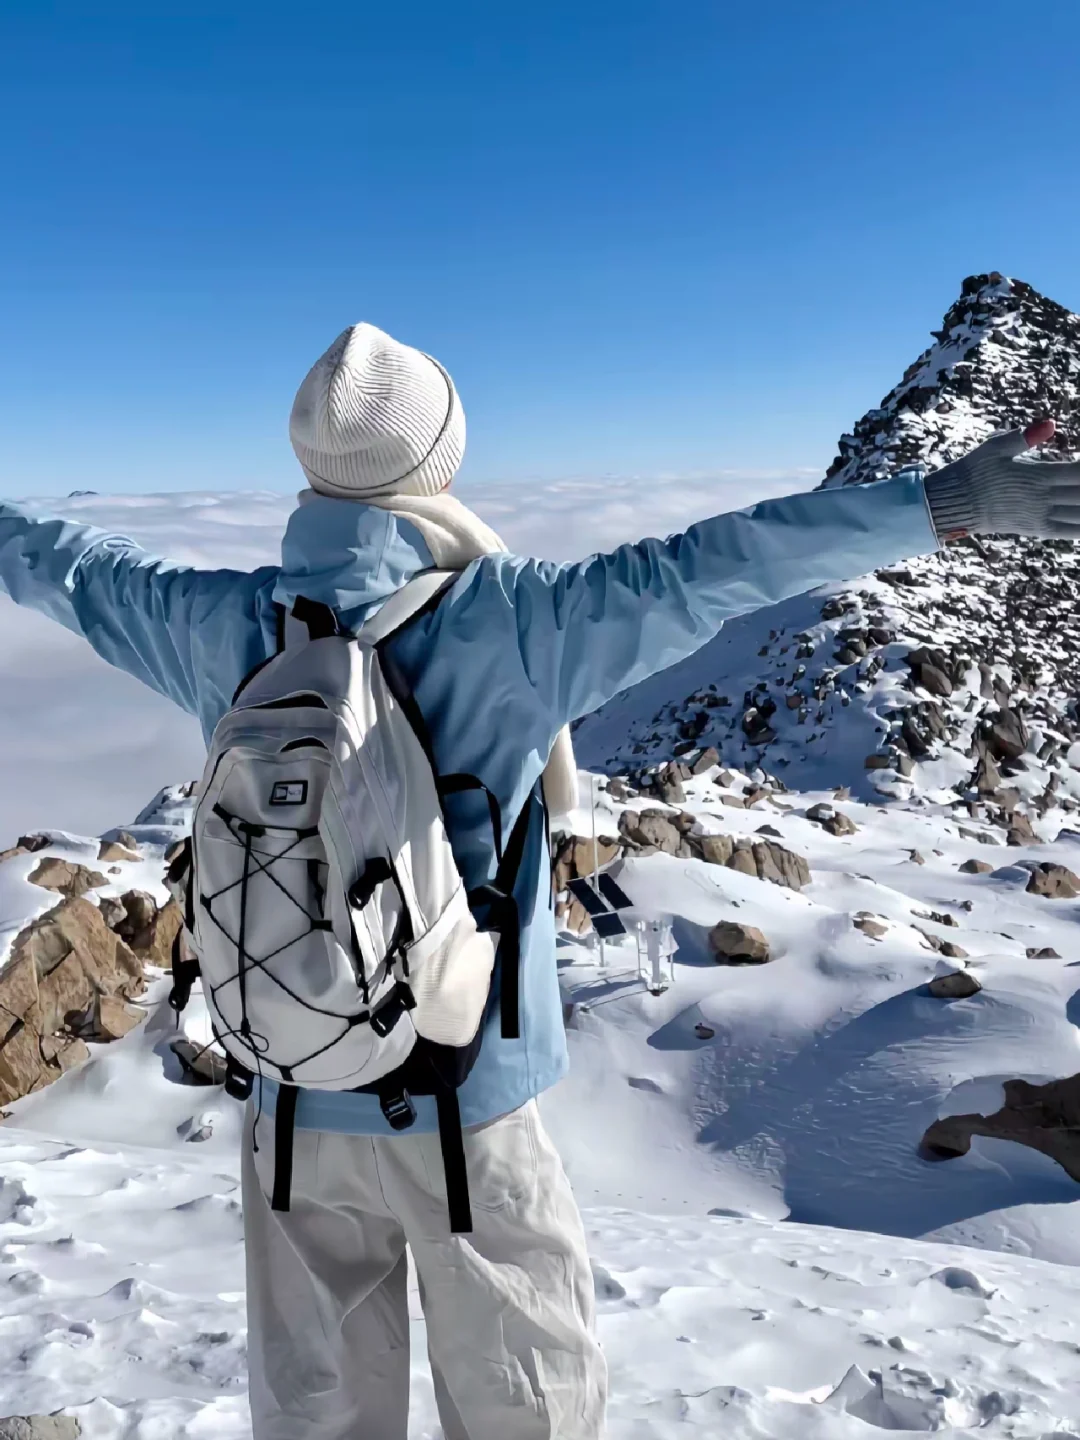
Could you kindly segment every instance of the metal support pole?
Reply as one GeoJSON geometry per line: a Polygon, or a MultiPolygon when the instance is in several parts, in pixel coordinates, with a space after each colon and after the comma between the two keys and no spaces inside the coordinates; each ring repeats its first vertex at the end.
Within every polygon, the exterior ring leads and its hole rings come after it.
{"type": "MultiPolygon", "coordinates": [[[[597,832],[597,817],[596,786],[598,777],[590,771],[590,799],[592,834],[592,838],[594,849],[594,863],[592,881],[594,890],[598,892],[599,862],[599,854],[597,832]]],[[[606,962],[605,943],[603,937],[597,934],[599,945],[599,962],[601,970],[606,968],[606,962]]]]}

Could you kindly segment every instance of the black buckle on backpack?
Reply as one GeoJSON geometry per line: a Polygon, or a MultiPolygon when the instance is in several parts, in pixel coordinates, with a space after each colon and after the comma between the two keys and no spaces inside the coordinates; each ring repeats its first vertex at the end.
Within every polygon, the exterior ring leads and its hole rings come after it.
{"type": "Polygon", "coordinates": [[[393,878],[393,871],[389,861],[386,857],[379,856],[368,862],[364,870],[349,889],[348,896],[350,904],[359,910],[364,909],[373,897],[377,888],[393,878]]]}
{"type": "Polygon", "coordinates": [[[379,1100],[382,1113],[393,1130],[400,1131],[410,1128],[417,1119],[416,1105],[406,1089],[388,1094],[380,1094],[379,1100]]]}
{"type": "Polygon", "coordinates": [[[414,1009],[417,1003],[410,986],[399,980],[390,995],[370,1017],[369,1023],[375,1034],[384,1039],[392,1030],[405,1013],[414,1009]]]}
{"type": "Polygon", "coordinates": [[[254,1083],[254,1076],[237,1062],[231,1054],[226,1054],[226,1074],[224,1086],[226,1094],[239,1101],[245,1101],[249,1099],[253,1091],[254,1083]]]}
{"type": "Polygon", "coordinates": [[[198,958],[188,959],[184,957],[183,948],[184,930],[179,928],[174,938],[171,955],[172,975],[172,984],[167,1002],[175,1012],[178,1020],[189,1002],[193,987],[200,974],[198,958]]]}

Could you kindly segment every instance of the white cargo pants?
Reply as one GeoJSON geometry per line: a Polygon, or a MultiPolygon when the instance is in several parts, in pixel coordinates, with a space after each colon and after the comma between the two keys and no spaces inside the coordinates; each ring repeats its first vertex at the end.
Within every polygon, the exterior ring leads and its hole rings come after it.
{"type": "Polygon", "coordinates": [[[508,1115],[464,1133],[474,1230],[451,1236],[438,1135],[372,1137],[296,1131],[290,1211],[274,1213],[269,1204],[274,1172],[273,1121],[258,1123],[258,1153],[253,1152],[251,1114],[245,1135],[243,1185],[248,1284],[250,1390],[254,1440],[407,1440],[410,1370],[406,1246],[411,1250],[419,1282],[437,1402],[446,1440],[601,1440],[604,1424],[607,1368],[593,1334],[594,1291],[581,1219],[559,1157],[543,1127],[535,1101],[508,1115]]]}

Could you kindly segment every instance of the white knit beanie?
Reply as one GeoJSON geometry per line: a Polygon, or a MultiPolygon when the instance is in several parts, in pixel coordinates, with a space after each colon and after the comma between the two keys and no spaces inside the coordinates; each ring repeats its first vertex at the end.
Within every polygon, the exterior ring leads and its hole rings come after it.
{"type": "Polygon", "coordinates": [[[290,420],[290,440],[312,489],[326,495],[357,500],[396,495],[435,495],[446,489],[460,465],[465,447],[465,418],[454,386],[447,372],[431,357],[398,342],[371,324],[362,323],[345,330],[311,369],[296,394],[290,420]]]}

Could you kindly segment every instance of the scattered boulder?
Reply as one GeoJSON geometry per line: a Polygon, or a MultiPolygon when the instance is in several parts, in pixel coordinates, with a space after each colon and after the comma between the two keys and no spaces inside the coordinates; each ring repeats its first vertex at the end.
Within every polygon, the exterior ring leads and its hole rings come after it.
{"type": "Polygon", "coordinates": [[[804,857],[769,839],[753,840],[743,837],[737,839],[724,835],[689,835],[687,841],[693,856],[709,863],[723,865],[756,878],[796,890],[810,883],[811,877],[809,866],[804,857]]]}
{"type": "Polygon", "coordinates": [[[754,745],[766,745],[776,739],[776,733],[769,723],[767,715],[762,707],[752,706],[745,711],[741,722],[743,731],[750,743],[754,745]]]}
{"type": "Polygon", "coordinates": [[[911,849],[908,853],[909,862],[917,865],[922,866],[926,863],[925,859],[917,849],[911,849]]]}
{"type": "Polygon", "coordinates": [[[982,749],[974,777],[974,784],[978,793],[984,795],[991,795],[998,791],[1003,782],[1001,773],[993,756],[988,749],[982,749]]]}
{"type": "Polygon", "coordinates": [[[729,865],[736,844],[729,835],[691,835],[689,839],[689,844],[695,856],[706,863],[723,866],[729,865]]]}
{"type": "Polygon", "coordinates": [[[55,857],[45,857],[28,877],[31,883],[58,893],[70,899],[85,895],[89,890],[107,886],[107,877],[80,864],[55,857]]]}
{"type": "Polygon", "coordinates": [[[796,890],[810,883],[812,877],[808,863],[804,857],[770,840],[754,842],[751,847],[758,878],[796,890]]]}
{"type": "Polygon", "coordinates": [[[1012,813],[1007,834],[1007,844],[1017,848],[1042,843],[1040,837],[1035,833],[1029,817],[1021,811],[1017,810],[1012,813]]]}
{"type": "Polygon", "coordinates": [[[198,1085],[224,1085],[226,1077],[226,1060],[218,1051],[195,1044],[185,1036],[171,1041],[170,1050],[177,1057],[188,1083],[198,1085]]]}
{"type": "Polygon", "coordinates": [[[87,1045],[81,1037],[61,1034],[43,1037],[41,1041],[41,1055],[47,1065],[55,1069],[58,1075],[63,1074],[89,1058],[90,1053],[87,1045]]]}
{"type": "Polygon", "coordinates": [[[957,960],[968,958],[968,952],[960,946],[954,942],[946,940],[941,943],[940,952],[944,957],[957,960]]]}
{"type": "Polygon", "coordinates": [[[946,912],[942,912],[930,911],[924,912],[916,910],[913,913],[919,918],[947,927],[957,928],[958,923],[954,916],[946,912]]]}
{"type": "Polygon", "coordinates": [[[887,926],[877,919],[867,914],[861,914],[854,917],[853,925],[872,939],[882,939],[888,933],[887,926]]]}
{"type": "Polygon", "coordinates": [[[645,809],[638,811],[623,811],[619,819],[620,834],[634,846],[653,849],[674,855],[678,853],[682,840],[682,835],[667,812],[656,809],[645,809]]]}
{"type": "Polygon", "coordinates": [[[675,765],[667,765],[657,776],[654,782],[654,790],[658,797],[666,803],[673,805],[685,803],[686,797],[681,775],[675,765]]]}
{"type": "MultiPolygon", "coordinates": [[[[616,859],[620,852],[620,845],[617,839],[599,836],[595,842],[590,838],[570,836],[563,839],[558,846],[554,868],[554,884],[556,895],[565,892],[571,880],[593,874],[597,868],[602,869],[616,859]]],[[[133,902],[142,892],[128,892],[133,902]]],[[[157,913],[156,909],[148,922],[154,926],[157,913]]],[[[150,900],[153,906],[152,898],[142,894],[141,900],[150,900]]],[[[170,948],[176,930],[169,938],[170,948]]],[[[125,896],[125,904],[129,897],[125,896]]]]}
{"type": "Polygon", "coordinates": [[[959,829],[959,836],[974,843],[989,846],[998,846],[1002,844],[1000,837],[991,831],[985,830],[977,831],[961,825],[959,829]]]}
{"type": "Polygon", "coordinates": [[[810,807],[805,814],[807,819],[818,824],[829,833],[835,836],[843,836],[857,833],[858,828],[854,821],[844,813],[825,803],[819,803],[810,807]]]}
{"type": "Polygon", "coordinates": [[[1063,865],[1044,862],[1031,871],[1030,877],[1026,888],[1028,893],[1055,899],[1073,899],[1080,895],[1080,877],[1063,865]]]}
{"type": "Polygon", "coordinates": [[[70,1019],[68,1023],[81,1040],[106,1043],[119,1039],[133,1029],[145,1018],[146,1012],[139,1007],[127,1004],[121,997],[98,994],[84,1016],[70,1019]]]}
{"type": "Polygon", "coordinates": [[[735,846],[731,857],[727,867],[754,878],[758,878],[757,866],[751,844],[745,840],[735,846]]]}
{"type": "Polygon", "coordinates": [[[867,770],[884,770],[893,768],[894,764],[894,757],[887,753],[874,753],[869,755],[865,758],[864,765],[867,770]]]}
{"type": "Polygon", "coordinates": [[[99,862],[113,864],[121,862],[137,862],[142,858],[135,848],[133,841],[130,847],[117,840],[101,841],[98,856],[99,862]]]}
{"type": "Polygon", "coordinates": [[[719,961],[740,964],[761,964],[770,961],[772,957],[769,942],[761,930],[755,927],[736,922],[723,921],[714,926],[709,935],[710,950],[719,961]]]}
{"type": "Polygon", "coordinates": [[[960,872],[966,874],[984,874],[991,873],[994,868],[990,863],[976,858],[970,858],[962,863],[959,867],[960,872]]]}
{"type": "Polygon", "coordinates": [[[46,1416],[11,1417],[0,1420],[0,1440],[77,1440],[82,1433],[80,1422],[74,1417],[57,1414],[46,1416]]]}
{"type": "Polygon", "coordinates": [[[1026,951],[1026,957],[1030,959],[1058,959],[1062,958],[1055,948],[1047,946],[1048,947],[1029,947],[1026,951]]]}
{"type": "Polygon", "coordinates": [[[981,984],[970,972],[961,970],[936,976],[930,980],[928,987],[929,992],[933,997],[941,999],[958,999],[969,998],[982,990],[981,984]]]}
{"type": "Polygon", "coordinates": [[[703,1022],[698,1022],[694,1028],[694,1032],[698,1039],[706,1040],[714,1038],[716,1033],[714,1028],[703,1022]]]}
{"type": "Polygon", "coordinates": [[[985,741],[994,756],[1000,760],[1016,760],[1025,753],[1030,737],[1025,721],[1017,710],[1004,707],[995,718],[987,723],[984,734],[985,741]]]}
{"type": "Polygon", "coordinates": [[[49,1083],[87,1053],[71,1033],[70,1022],[86,1015],[101,995],[131,1000],[143,992],[143,962],[105,923],[96,905],[79,897],[66,900],[28,926],[15,938],[7,965],[0,974],[0,1007],[8,1023],[0,1042],[0,1103],[7,1103],[49,1083]]]}
{"type": "Polygon", "coordinates": [[[98,902],[100,912],[108,927],[115,931],[118,925],[124,921],[126,914],[125,906],[120,898],[104,896],[98,902]]]}
{"type": "Polygon", "coordinates": [[[715,748],[709,747],[704,749],[691,766],[692,775],[696,777],[717,766],[720,761],[719,753],[715,748]]]}
{"type": "Polygon", "coordinates": [[[995,802],[1008,816],[1012,817],[1022,799],[1021,793],[1017,788],[1001,786],[992,793],[989,798],[995,802]]]}
{"type": "Polygon", "coordinates": [[[1018,1079],[1004,1082],[1005,1102],[1001,1109],[989,1116],[974,1114],[943,1117],[930,1126],[923,1138],[922,1151],[928,1158],[947,1159],[968,1154],[973,1135],[1004,1139],[1027,1145],[1051,1157],[1075,1180],[1080,1181],[1080,1075],[1037,1085],[1018,1079]]]}
{"type": "Polygon", "coordinates": [[[144,964],[163,969],[171,969],[173,944],[183,922],[182,912],[176,901],[171,899],[162,907],[158,908],[154,898],[145,892],[132,890],[120,897],[124,908],[124,916],[113,928],[138,956],[144,964]]]}
{"type": "Polygon", "coordinates": [[[896,588],[905,587],[913,587],[922,582],[918,581],[911,571],[907,569],[889,569],[875,572],[877,579],[896,588]]]}
{"type": "Polygon", "coordinates": [[[132,890],[125,893],[119,898],[124,910],[124,916],[114,928],[121,937],[129,942],[134,936],[142,934],[151,927],[158,908],[154,897],[143,891],[132,890]]]}
{"type": "Polygon", "coordinates": [[[953,692],[953,683],[948,674],[948,659],[942,652],[925,647],[921,647],[907,654],[905,661],[910,669],[913,683],[933,695],[941,697],[950,697],[953,692]]]}
{"type": "Polygon", "coordinates": [[[0,863],[15,858],[38,851],[53,843],[53,837],[46,833],[40,833],[21,836],[15,845],[0,851],[0,863]]]}

